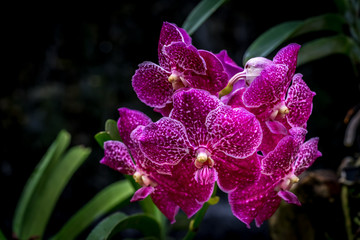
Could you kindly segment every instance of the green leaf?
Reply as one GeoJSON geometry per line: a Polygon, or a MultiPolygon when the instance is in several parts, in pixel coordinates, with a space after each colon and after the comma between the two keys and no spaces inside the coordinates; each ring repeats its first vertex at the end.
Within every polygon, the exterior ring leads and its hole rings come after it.
{"type": "Polygon", "coordinates": [[[160,227],[158,222],[152,217],[148,215],[144,214],[136,214],[131,216],[127,216],[122,213],[115,213],[110,216],[106,218],[97,225],[92,231],[87,238],[87,240],[97,240],[101,239],[104,240],[109,239],[116,234],[126,229],[136,229],[142,232],[145,237],[152,237],[155,239],[161,239],[160,232],[160,227]]]}
{"type": "Polygon", "coordinates": [[[94,138],[95,138],[95,139],[98,143],[100,146],[101,147],[103,148],[104,144],[104,142],[111,140],[112,140],[112,139],[108,132],[103,131],[98,133],[97,133],[94,138]]]}
{"type": "Polygon", "coordinates": [[[302,25],[302,21],[292,21],[290,22],[286,22],[278,25],[270,29],[258,37],[249,47],[244,54],[243,62],[244,66],[248,60],[255,57],[265,57],[289,38],[293,33],[295,29],[302,25]]]}
{"type": "Polygon", "coordinates": [[[184,22],[182,27],[186,30],[189,35],[192,35],[211,15],[214,12],[226,1],[224,0],[202,0],[191,12],[188,16],[184,22]]]}
{"type": "Polygon", "coordinates": [[[122,141],[121,140],[121,139],[117,125],[117,122],[115,121],[116,120],[108,119],[105,124],[105,130],[110,136],[112,140],[122,141]]]}
{"type": "Polygon", "coordinates": [[[28,210],[33,208],[34,204],[36,205],[36,201],[39,196],[37,195],[47,180],[51,174],[52,170],[59,160],[61,156],[68,146],[70,142],[70,134],[65,131],[61,131],[58,135],[56,139],[49,148],[46,153],[38,164],[30,177],[27,182],[23,190],[17,206],[15,212],[13,223],[13,231],[16,236],[22,238],[26,238],[31,237],[23,235],[28,231],[32,221],[33,221],[32,216],[28,210]]]}
{"type": "Polygon", "coordinates": [[[115,207],[121,204],[128,203],[130,198],[133,194],[134,190],[130,183],[126,180],[122,180],[114,183],[105,188],[94,197],[73,216],[52,239],[58,239],[60,240],[65,239],[69,240],[74,239],[94,221],[111,210],[115,207]]]}
{"type": "Polygon", "coordinates": [[[38,236],[42,237],[51,214],[56,203],[61,193],[76,170],[80,167],[91,151],[91,150],[82,146],[75,146],[68,151],[53,168],[49,169],[47,177],[42,180],[34,191],[32,197],[26,210],[24,224],[19,235],[20,239],[28,239],[34,236],[38,236]]]}
{"type": "Polygon", "coordinates": [[[6,240],[6,238],[4,234],[2,232],[0,228],[0,240],[6,240]]]}
{"type": "Polygon", "coordinates": [[[334,54],[344,54],[348,56],[351,60],[355,61],[359,61],[360,52],[353,40],[343,35],[335,36],[317,39],[307,43],[303,45],[299,52],[298,59],[298,66],[302,65],[311,61],[315,60],[334,54]]]}
{"type": "Polygon", "coordinates": [[[257,57],[266,57],[276,49],[282,44],[292,38],[308,33],[318,31],[328,31],[341,32],[343,24],[345,23],[344,18],[337,14],[325,14],[302,21],[292,21],[283,23],[275,26],[264,33],[257,38],[249,47],[246,51],[244,55],[243,62],[244,65],[250,58],[257,57]]]}

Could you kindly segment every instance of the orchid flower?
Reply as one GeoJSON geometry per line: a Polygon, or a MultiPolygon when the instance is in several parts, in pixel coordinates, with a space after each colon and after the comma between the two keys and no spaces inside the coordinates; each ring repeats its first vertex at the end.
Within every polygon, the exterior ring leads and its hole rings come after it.
{"type": "MultiPolygon", "coordinates": [[[[169,117],[163,117],[159,121],[150,124],[143,128],[142,132],[138,137],[140,148],[146,157],[155,164],[170,167],[170,175],[181,176],[176,183],[172,183],[174,188],[178,188],[178,192],[185,192],[195,196],[200,205],[209,199],[216,180],[223,191],[228,192],[239,186],[247,186],[259,177],[259,162],[256,150],[261,142],[262,136],[260,125],[254,115],[242,108],[232,108],[221,103],[218,98],[204,90],[190,89],[176,92],[173,99],[174,107],[169,117]]],[[[187,212],[188,216],[193,214],[187,212]]]]}
{"type": "Polygon", "coordinates": [[[173,24],[164,22],[161,32],[158,47],[159,65],[151,62],[143,62],[136,71],[132,79],[132,84],[135,91],[140,100],[149,106],[160,112],[166,116],[171,109],[172,96],[175,91],[182,88],[195,88],[204,89],[213,94],[217,95],[219,91],[225,87],[228,81],[228,75],[225,71],[222,63],[213,53],[203,50],[197,50],[191,43],[191,39],[184,30],[173,24]]]}
{"type": "Polygon", "coordinates": [[[299,175],[312,165],[315,160],[322,155],[317,148],[318,142],[318,138],[312,138],[304,143],[305,135],[308,132],[302,128],[292,128],[289,135],[283,138],[278,144],[275,149],[267,154],[261,161],[262,174],[259,180],[249,187],[245,188],[239,188],[229,193],[229,201],[234,215],[242,221],[248,226],[254,219],[258,227],[267,219],[272,216],[278,207],[282,199],[289,203],[301,205],[296,195],[289,191],[295,182],[299,182],[299,175]]]}

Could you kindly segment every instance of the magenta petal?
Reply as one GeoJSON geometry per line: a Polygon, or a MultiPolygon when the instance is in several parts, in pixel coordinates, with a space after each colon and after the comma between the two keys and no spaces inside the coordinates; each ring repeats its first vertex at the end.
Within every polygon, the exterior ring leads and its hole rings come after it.
{"type": "Polygon", "coordinates": [[[229,96],[227,100],[226,98],[226,102],[223,99],[224,97],[221,99],[223,102],[227,103],[227,105],[234,107],[246,107],[243,102],[243,95],[246,90],[246,88],[240,88],[238,89],[237,89],[228,95],[225,96],[225,97],[229,96]]]}
{"type": "Polygon", "coordinates": [[[159,185],[155,188],[155,190],[151,195],[151,197],[154,203],[159,209],[169,220],[171,224],[175,223],[175,217],[179,211],[179,207],[174,201],[169,198],[167,190],[163,186],[159,185]]]}
{"type": "Polygon", "coordinates": [[[225,192],[229,192],[237,188],[244,188],[252,184],[259,178],[260,174],[260,162],[256,153],[249,157],[244,159],[236,159],[221,153],[222,152],[218,152],[212,156],[212,157],[215,162],[214,168],[218,171],[218,185],[221,190],[225,192]]]}
{"type": "Polygon", "coordinates": [[[291,127],[302,127],[305,125],[311,114],[313,105],[312,102],[313,98],[315,95],[305,83],[302,79],[302,74],[295,74],[292,85],[289,89],[288,95],[285,103],[289,110],[289,114],[287,116],[287,120],[291,127]]]}
{"type": "Polygon", "coordinates": [[[228,55],[226,50],[223,50],[216,54],[216,57],[220,60],[223,65],[225,70],[229,77],[229,79],[235,75],[235,74],[243,71],[243,68],[239,67],[228,55]]]}
{"type": "Polygon", "coordinates": [[[209,94],[207,91],[195,89],[189,89],[191,90],[177,92],[173,97],[174,110],[171,113],[170,117],[179,121],[183,124],[186,129],[189,140],[193,146],[205,145],[208,141],[208,131],[205,125],[206,117],[210,111],[214,109],[221,104],[218,98],[214,96],[209,94]]]}
{"type": "Polygon", "coordinates": [[[171,111],[173,108],[173,103],[171,102],[172,103],[167,103],[165,107],[159,108],[154,108],[154,111],[160,113],[162,116],[167,117],[169,116],[171,111]]]}
{"type": "Polygon", "coordinates": [[[282,86],[286,77],[287,72],[288,68],[284,65],[269,64],[265,68],[261,73],[261,75],[254,79],[254,80],[244,94],[243,97],[244,104],[249,107],[258,107],[264,104],[273,102],[280,99],[287,92],[284,92],[282,86]]]}
{"type": "Polygon", "coordinates": [[[304,172],[307,168],[311,166],[316,159],[321,156],[321,152],[318,151],[318,144],[319,138],[312,138],[306,142],[302,145],[301,145],[298,153],[296,157],[295,167],[295,175],[297,176],[304,172]]]}
{"type": "Polygon", "coordinates": [[[264,121],[260,121],[263,132],[263,139],[261,145],[260,145],[258,150],[263,151],[261,152],[265,155],[274,150],[276,147],[278,143],[284,136],[283,134],[276,134],[272,132],[264,121]]]}
{"type": "Polygon", "coordinates": [[[288,203],[290,204],[294,204],[300,206],[301,204],[296,195],[293,193],[289,191],[280,190],[278,193],[278,197],[279,196],[288,203]]]}
{"type": "Polygon", "coordinates": [[[265,158],[262,161],[262,173],[271,176],[275,179],[278,179],[283,177],[292,170],[292,167],[295,160],[295,155],[298,149],[296,142],[292,136],[286,136],[280,141],[275,149],[267,154],[265,158]]]}
{"type": "Polygon", "coordinates": [[[136,146],[136,148],[132,152],[137,168],[143,169],[147,172],[153,173],[156,172],[160,174],[172,175],[171,174],[171,169],[169,165],[159,165],[151,161],[147,158],[145,156],[141,150],[140,147],[140,143],[138,139],[139,139],[144,130],[145,126],[139,126],[134,130],[133,130],[131,134],[131,138],[136,146]]]}
{"type": "Polygon", "coordinates": [[[278,121],[266,121],[265,123],[269,129],[272,133],[277,134],[287,135],[288,133],[287,129],[286,128],[283,124],[278,121]]]}
{"type": "Polygon", "coordinates": [[[275,191],[271,191],[268,195],[265,202],[264,202],[262,207],[259,211],[259,214],[256,216],[255,221],[257,227],[260,227],[264,221],[268,219],[275,213],[279,206],[281,202],[281,198],[277,196],[276,192],[275,191]]]}
{"type": "MultiPolygon", "coordinates": [[[[260,216],[267,215],[267,209],[262,208],[268,202],[269,196],[272,200],[272,195],[276,194],[273,190],[274,183],[266,176],[263,176],[260,180],[253,185],[249,186],[246,188],[238,188],[233,191],[229,193],[229,203],[231,207],[233,213],[237,218],[243,222],[249,227],[251,222],[260,214],[260,216]],[[264,210],[266,212],[260,212],[264,210]]],[[[281,198],[277,197],[279,200],[281,198]]]]}
{"type": "Polygon", "coordinates": [[[204,184],[202,185],[195,180],[194,176],[197,169],[194,164],[194,160],[189,155],[181,161],[176,165],[172,166],[171,176],[165,175],[158,175],[154,176],[154,180],[160,184],[164,185],[168,191],[169,197],[185,212],[188,217],[190,217],[195,214],[210,197],[213,191],[214,187],[214,183],[204,184]]]}
{"type": "Polygon", "coordinates": [[[182,72],[186,70],[191,71],[197,74],[201,74],[205,75],[206,73],[205,61],[203,59],[200,55],[198,51],[195,47],[191,45],[187,45],[182,42],[174,42],[169,45],[163,47],[163,54],[168,58],[171,63],[171,69],[174,69],[179,72],[182,72]]]}
{"type": "Polygon", "coordinates": [[[121,139],[128,148],[129,148],[131,152],[133,148],[138,148],[131,138],[130,136],[132,131],[140,125],[144,125],[145,126],[151,123],[152,121],[150,118],[143,113],[139,111],[133,110],[126,108],[119,108],[118,110],[120,116],[118,120],[117,127],[118,125],[119,132],[121,139]]]}
{"type": "Polygon", "coordinates": [[[170,100],[173,92],[172,84],[167,80],[171,73],[167,71],[161,67],[153,63],[149,62],[145,62],[140,64],[138,69],[135,74],[132,78],[132,85],[136,93],[140,100],[151,107],[163,108],[170,100]]]}
{"type": "Polygon", "coordinates": [[[224,88],[225,88],[228,82],[229,78],[228,74],[226,73],[224,68],[220,60],[212,53],[208,51],[202,50],[198,51],[200,55],[204,60],[206,64],[206,69],[207,80],[206,84],[202,85],[192,85],[196,88],[204,89],[208,91],[213,94],[217,94],[224,88]]]}
{"type": "Polygon", "coordinates": [[[162,53],[163,46],[171,44],[173,42],[184,42],[187,44],[191,44],[191,40],[190,36],[186,33],[186,31],[181,28],[178,27],[174,24],[168,22],[164,22],[161,30],[160,35],[158,46],[158,50],[159,62],[160,66],[168,70],[170,70],[169,62],[168,61],[162,53]]]}
{"type": "Polygon", "coordinates": [[[133,202],[145,199],[145,198],[153,192],[154,192],[155,188],[151,186],[146,186],[148,187],[143,187],[137,190],[134,194],[131,200],[129,201],[132,202],[133,202]]]}
{"type": "Polygon", "coordinates": [[[138,140],[140,144],[140,148],[146,157],[153,162],[160,165],[166,164],[170,165],[174,165],[178,164],[185,155],[189,154],[189,144],[186,133],[186,129],[184,127],[179,121],[165,117],[154,123],[147,125],[143,130],[139,137],[138,135],[138,140]]]}
{"type": "Polygon", "coordinates": [[[301,46],[299,44],[293,43],[292,43],[281,49],[278,52],[273,59],[274,64],[284,64],[289,67],[288,68],[289,70],[287,74],[288,78],[287,79],[288,83],[284,86],[288,87],[290,83],[291,79],[295,72],[297,63],[297,57],[299,50],[301,46]]]}
{"type": "Polygon", "coordinates": [[[135,164],[134,164],[130,155],[128,149],[122,142],[116,141],[106,141],[104,144],[104,158],[99,162],[107,166],[122,173],[128,175],[133,175],[135,171],[135,164]]]}
{"type": "Polygon", "coordinates": [[[260,124],[254,115],[243,108],[233,108],[223,105],[210,112],[206,120],[206,126],[212,138],[213,149],[215,149],[224,153],[229,156],[237,158],[245,158],[253,154],[261,143],[262,137],[262,132],[260,124]]]}

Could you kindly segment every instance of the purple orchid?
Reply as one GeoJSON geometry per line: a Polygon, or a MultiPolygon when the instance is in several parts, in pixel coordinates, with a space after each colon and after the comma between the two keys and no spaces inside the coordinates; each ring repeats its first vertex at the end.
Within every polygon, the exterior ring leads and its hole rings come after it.
{"type": "Polygon", "coordinates": [[[161,32],[158,47],[159,65],[151,62],[145,62],[140,64],[132,79],[132,85],[140,100],[149,106],[154,108],[159,112],[166,116],[171,108],[172,96],[175,91],[184,87],[204,89],[215,95],[225,87],[229,79],[220,60],[212,53],[204,50],[197,50],[191,43],[191,39],[185,31],[173,24],[164,22],[161,32]]]}
{"type": "Polygon", "coordinates": [[[293,127],[306,127],[306,123],[312,112],[312,100],[315,95],[304,82],[301,74],[294,74],[297,60],[297,54],[300,46],[296,44],[291,44],[279,51],[272,61],[264,58],[255,58],[248,61],[243,72],[239,74],[245,78],[246,83],[250,87],[237,89],[226,100],[229,105],[236,107],[244,107],[251,112],[255,114],[261,123],[264,135],[264,140],[259,149],[265,153],[271,151],[284,136],[288,134],[288,130],[293,127]]]}
{"type": "Polygon", "coordinates": [[[141,200],[150,195],[153,201],[159,209],[172,223],[175,222],[175,217],[180,207],[173,201],[171,199],[168,192],[167,185],[160,184],[155,180],[159,170],[161,173],[161,167],[155,165],[146,159],[142,153],[137,142],[133,139],[132,135],[135,135],[143,126],[151,123],[152,121],[143,113],[125,108],[119,108],[120,117],[118,123],[118,127],[121,138],[123,142],[115,141],[108,141],[104,143],[104,157],[100,162],[123,174],[129,175],[133,175],[135,181],[140,184],[141,188],[136,191],[131,201],[136,201],[141,200]],[[134,159],[135,163],[131,160],[134,159]]]}
{"type": "Polygon", "coordinates": [[[168,166],[172,175],[181,176],[176,183],[172,183],[181,192],[186,192],[192,195],[196,192],[195,198],[199,203],[193,211],[186,214],[189,216],[196,212],[204,202],[208,200],[213,190],[215,180],[223,191],[228,192],[239,186],[247,186],[259,177],[259,161],[256,151],[262,139],[262,132],[259,123],[254,115],[242,108],[232,108],[221,103],[219,99],[206,91],[197,89],[189,89],[175,93],[173,99],[174,107],[169,117],[165,117],[154,123],[147,125],[138,137],[142,151],[147,158],[154,163],[165,167],[168,166]]]}
{"type": "Polygon", "coordinates": [[[318,138],[313,138],[304,143],[305,135],[307,131],[302,128],[292,128],[289,135],[283,138],[278,144],[275,149],[267,154],[261,161],[262,174],[259,180],[253,185],[244,189],[242,188],[237,189],[229,194],[229,201],[234,215],[242,221],[248,226],[254,219],[258,227],[267,219],[272,216],[278,207],[282,198],[288,203],[301,205],[295,194],[289,191],[293,184],[299,181],[299,175],[312,165],[316,158],[322,156],[317,147],[318,143],[318,138]]]}

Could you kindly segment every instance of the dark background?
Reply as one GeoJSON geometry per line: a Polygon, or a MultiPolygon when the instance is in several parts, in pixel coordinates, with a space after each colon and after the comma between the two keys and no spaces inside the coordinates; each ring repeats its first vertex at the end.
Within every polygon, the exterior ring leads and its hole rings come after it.
{"type": "MultiPolygon", "coordinates": [[[[104,128],[104,123],[108,118],[117,119],[117,108],[124,107],[141,110],[156,120],[161,116],[138,100],[131,86],[131,78],[139,64],[144,61],[157,62],[157,44],[162,22],[167,21],[181,26],[186,17],[199,1],[181,0],[163,0],[155,1],[127,0],[118,2],[114,5],[107,3],[88,4],[80,7],[57,5],[38,8],[25,6],[13,8],[3,31],[3,65],[2,85],[0,89],[1,138],[0,153],[1,188],[0,227],[7,237],[11,237],[12,217],[23,187],[32,171],[60,130],[65,129],[72,134],[72,145],[81,144],[92,148],[92,154],[75,174],[59,200],[46,233],[46,237],[55,234],[71,215],[105,186],[121,178],[119,174],[99,164],[103,152],[92,137],[104,128]]],[[[345,148],[342,143],[346,125],[342,122],[348,110],[359,103],[359,83],[355,76],[349,59],[341,55],[336,55],[298,67],[297,72],[301,72],[306,82],[315,93],[313,113],[308,123],[308,137],[320,136],[319,148],[324,156],[317,160],[311,169],[328,169],[336,171],[342,159],[358,150],[356,146],[352,148],[345,148]]],[[[300,20],[330,12],[338,12],[333,1],[298,1],[296,5],[290,5],[289,1],[233,1],[226,2],[192,37],[194,46],[217,53],[224,48],[241,67],[243,53],[259,35],[274,25],[291,20],[300,20]]],[[[248,229],[231,214],[225,194],[220,194],[222,200],[219,205],[210,208],[200,229],[198,239],[221,239],[232,236],[236,239],[269,239],[267,222],[259,229],[248,229]]],[[[308,39],[331,34],[324,32],[320,34],[309,34],[295,41],[301,44],[308,39]]],[[[173,228],[172,237],[183,236],[173,228]]],[[[333,221],[343,224],[342,219],[333,221]]]]}

